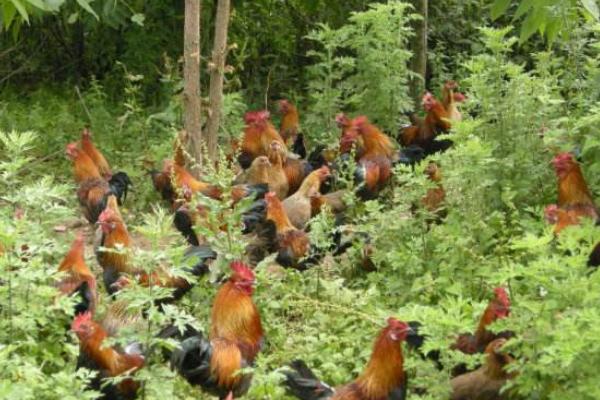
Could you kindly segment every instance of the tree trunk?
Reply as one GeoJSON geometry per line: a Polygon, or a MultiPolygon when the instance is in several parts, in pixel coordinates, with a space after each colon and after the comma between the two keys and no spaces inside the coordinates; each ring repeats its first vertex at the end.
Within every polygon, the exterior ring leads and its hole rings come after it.
{"type": "Polygon", "coordinates": [[[413,0],[413,4],[417,13],[422,16],[422,20],[414,22],[415,37],[412,48],[413,56],[411,64],[412,71],[420,76],[412,79],[410,86],[410,93],[415,105],[415,112],[418,108],[425,88],[425,82],[427,70],[427,58],[428,38],[427,34],[428,24],[428,0],[413,0]]]}
{"type": "Polygon", "coordinates": [[[184,128],[186,132],[188,151],[194,159],[187,162],[192,161],[195,165],[191,168],[192,173],[198,178],[202,161],[202,149],[203,151],[201,116],[200,79],[200,24],[201,0],[185,0],[184,46],[184,128]]]}
{"type": "Polygon", "coordinates": [[[218,132],[220,124],[222,112],[224,72],[227,53],[227,39],[231,5],[230,0],[218,0],[216,17],[214,43],[212,55],[212,62],[209,67],[210,71],[210,85],[209,98],[210,108],[208,116],[206,135],[206,142],[210,159],[214,161],[217,157],[217,152],[218,132]]]}

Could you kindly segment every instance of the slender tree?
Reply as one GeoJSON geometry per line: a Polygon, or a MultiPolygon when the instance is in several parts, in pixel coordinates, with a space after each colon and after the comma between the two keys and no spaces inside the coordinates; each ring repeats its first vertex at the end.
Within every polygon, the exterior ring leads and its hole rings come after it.
{"type": "Polygon", "coordinates": [[[424,90],[427,71],[427,59],[428,37],[427,33],[428,25],[428,0],[413,0],[413,4],[417,13],[423,18],[414,22],[415,37],[412,46],[413,56],[411,64],[411,70],[418,75],[411,80],[410,89],[410,93],[415,103],[416,108],[419,103],[424,90]]]}
{"type": "Polygon", "coordinates": [[[193,157],[197,168],[192,168],[194,175],[198,176],[200,172],[200,166],[202,162],[202,136],[201,113],[200,82],[200,26],[201,0],[185,0],[184,42],[184,127],[188,141],[187,146],[189,152],[193,157]]]}
{"type": "Polygon", "coordinates": [[[210,107],[208,115],[207,128],[205,133],[208,152],[209,157],[213,160],[216,159],[217,153],[218,132],[221,120],[223,96],[223,86],[225,65],[227,54],[227,41],[231,2],[228,0],[218,0],[215,28],[214,44],[212,54],[212,61],[209,66],[210,74],[210,82],[209,99],[210,107]]]}

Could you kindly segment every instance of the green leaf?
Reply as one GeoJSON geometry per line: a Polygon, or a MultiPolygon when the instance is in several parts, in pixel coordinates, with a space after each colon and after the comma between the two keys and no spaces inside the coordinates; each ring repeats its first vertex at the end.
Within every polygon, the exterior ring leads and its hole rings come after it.
{"type": "Polygon", "coordinates": [[[546,35],[547,39],[550,44],[554,42],[557,36],[561,26],[561,20],[562,19],[554,17],[556,18],[552,18],[547,22],[546,27],[546,35]]]}
{"type": "Polygon", "coordinates": [[[142,26],[144,25],[145,17],[145,15],[141,13],[137,13],[131,16],[131,20],[132,22],[138,24],[136,25],[142,26]]]}
{"type": "Polygon", "coordinates": [[[27,0],[27,2],[35,7],[44,11],[47,11],[47,7],[44,2],[45,1],[39,0],[27,0]]]}
{"type": "Polygon", "coordinates": [[[77,3],[84,9],[91,14],[98,20],[99,20],[99,17],[98,16],[91,6],[90,3],[92,0],[77,0],[77,3]]]}
{"type": "Polygon", "coordinates": [[[24,20],[28,23],[29,23],[28,15],[27,11],[25,7],[21,2],[20,0],[11,0],[11,1],[23,19],[24,20]]]}
{"type": "Polygon", "coordinates": [[[543,18],[541,18],[539,13],[532,12],[528,15],[524,21],[521,30],[520,39],[520,43],[524,43],[526,41],[536,32],[543,21],[543,18]]]}
{"type": "Polygon", "coordinates": [[[596,0],[580,0],[584,8],[598,21],[600,18],[600,11],[597,3],[596,0]]]}
{"type": "Polygon", "coordinates": [[[67,22],[69,24],[73,24],[77,21],[79,17],[79,13],[78,12],[74,12],[68,17],[67,22]]]}
{"type": "Polygon", "coordinates": [[[519,6],[516,11],[514,17],[514,19],[518,19],[531,9],[533,5],[533,0],[523,0],[519,5],[519,6]]]}
{"type": "Polygon", "coordinates": [[[504,14],[510,5],[511,1],[512,0],[495,0],[494,4],[492,5],[491,12],[491,16],[493,20],[495,20],[504,14]]]}
{"type": "Polygon", "coordinates": [[[45,0],[44,2],[48,11],[55,12],[59,11],[60,7],[64,4],[65,0],[45,0]]]}
{"type": "Polygon", "coordinates": [[[7,2],[3,4],[3,29],[6,30],[9,28],[13,20],[16,13],[16,9],[12,3],[7,2]]]}

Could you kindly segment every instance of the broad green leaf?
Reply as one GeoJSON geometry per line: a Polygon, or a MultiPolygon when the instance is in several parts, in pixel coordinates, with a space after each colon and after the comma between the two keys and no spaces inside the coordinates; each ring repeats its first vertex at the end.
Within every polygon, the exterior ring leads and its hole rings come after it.
{"type": "Polygon", "coordinates": [[[69,24],[73,24],[77,21],[79,17],[79,13],[78,12],[74,12],[68,17],[67,22],[69,24]]]}
{"type": "Polygon", "coordinates": [[[495,0],[494,4],[492,5],[491,12],[491,16],[493,20],[495,20],[504,14],[510,5],[511,1],[512,0],[495,0]]]}
{"type": "Polygon", "coordinates": [[[42,10],[47,11],[47,7],[43,0],[27,0],[27,2],[37,8],[42,10]]]}
{"type": "Polygon", "coordinates": [[[561,19],[559,18],[554,17],[549,20],[546,25],[546,36],[549,43],[553,43],[557,36],[561,26],[561,19]]]}
{"type": "Polygon", "coordinates": [[[29,17],[27,11],[25,7],[22,3],[21,0],[11,0],[11,1],[23,19],[24,20],[28,23],[29,23],[29,17]]]}
{"type": "Polygon", "coordinates": [[[145,19],[145,15],[141,13],[137,13],[131,16],[131,21],[135,23],[140,26],[143,26],[144,24],[145,19]]]}
{"type": "Polygon", "coordinates": [[[534,0],[523,0],[519,5],[519,6],[516,11],[513,19],[517,19],[524,15],[525,13],[529,11],[534,4],[534,0]]]}
{"type": "Polygon", "coordinates": [[[600,11],[597,3],[596,0],[580,0],[583,6],[596,20],[600,20],[600,11]]]}
{"type": "Polygon", "coordinates": [[[540,25],[541,19],[539,18],[539,14],[534,12],[529,14],[524,21],[521,28],[520,41],[522,44],[529,39],[538,29],[540,25]]]}
{"type": "Polygon", "coordinates": [[[64,4],[65,0],[44,0],[44,2],[46,5],[47,10],[53,12],[59,11],[60,7],[64,4]]]}
{"type": "Polygon", "coordinates": [[[95,11],[93,9],[90,4],[91,2],[91,0],[77,0],[77,3],[88,12],[94,16],[98,21],[99,19],[99,18],[95,11]]]}
{"type": "Polygon", "coordinates": [[[3,23],[4,25],[3,29],[6,30],[9,28],[13,20],[16,13],[16,9],[12,3],[7,2],[3,4],[3,23]]]}

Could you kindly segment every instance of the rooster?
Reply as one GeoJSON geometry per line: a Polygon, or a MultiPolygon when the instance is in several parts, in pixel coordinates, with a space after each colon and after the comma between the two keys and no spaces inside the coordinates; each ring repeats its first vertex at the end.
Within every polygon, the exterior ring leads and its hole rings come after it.
{"type": "MultiPolygon", "coordinates": [[[[79,203],[87,220],[91,223],[95,223],[99,215],[105,207],[108,196],[114,195],[118,198],[125,198],[128,186],[126,183],[122,185],[120,183],[112,185],[101,176],[98,169],[92,160],[87,154],[77,147],[77,143],[71,143],[67,145],[65,150],[67,157],[73,161],[75,179],[79,184],[77,195],[79,203]]],[[[121,178],[117,177],[117,181],[121,183],[121,178]]]]}
{"type": "Polygon", "coordinates": [[[511,398],[505,393],[500,393],[501,388],[511,379],[515,377],[516,373],[510,373],[505,370],[506,366],[513,362],[513,358],[502,350],[503,345],[506,343],[506,339],[500,338],[489,343],[485,350],[485,364],[475,371],[458,376],[452,379],[450,383],[452,389],[451,400],[498,400],[511,398]]]}
{"type": "Polygon", "coordinates": [[[441,151],[447,150],[453,143],[448,140],[435,140],[435,137],[441,133],[445,133],[449,131],[451,127],[451,117],[444,105],[437,100],[431,93],[427,92],[422,99],[422,106],[426,112],[426,116],[424,120],[420,120],[417,125],[413,125],[402,129],[399,141],[405,148],[401,153],[401,159],[403,154],[410,162],[419,160],[425,156],[441,151]],[[414,158],[414,160],[409,159],[414,158]]]}
{"type": "Polygon", "coordinates": [[[443,186],[441,182],[442,177],[439,166],[434,162],[430,162],[426,168],[425,173],[432,182],[435,183],[436,187],[429,189],[426,194],[420,201],[427,211],[437,214],[438,217],[443,217],[445,213],[442,210],[446,194],[443,186]]]}
{"type": "Polygon", "coordinates": [[[81,134],[81,148],[89,157],[97,167],[99,172],[102,176],[109,184],[112,193],[116,195],[120,205],[125,201],[130,187],[132,183],[129,177],[126,173],[121,171],[113,174],[107,161],[101,152],[95,146],[91,138],[92,135],[89,129],[85,128],[81,134]]]}
{"type": "Polygon", "coordinates": [[[283,200],[287,195],[290,189],[289,179],[284,168],[284,164],[287,156],[285,148],[277,141],[272,141],[269,147],[268,153],[268,157],[270,164],[267,175],[268,179],[269,190],[276,193],[279,198],[283,200]]]}
{"type": "Polygon", "coordinates": [[[240,369],[251,366],[263,346],[264,336],[260,316],[252,298],[255,282],[254,272],[242,262],[237,261],[230,264],[232,274],[229,279],[218,291],[213,304],[211,315],[211,326],[209,338],[198,335],[185,339],[178,348],[173,351],[171,364],[190,384],[199,386],[209,393],[223,399],[230,395],[237,397],[243,396],[250,387],[252,376],[246,373],[240,373],[240,369]]]}
{"type": "Polygon", "coordinates": [[[297,109],[294,104],[284,99],[278,102],[278,112],[282,115],[279,132],[281,136],[286,144],[294,143],[300,130],[299,125],[299,117],[297,109]]]}
{"type": "Polygon", "coordinates": [[[509,316],[511,303],[505,288],[499,287],[494,290],[494,297],[491,299],[480,320],[474,335],[472,334],[461,334],[451,348],[462,352],[466,354],[473,354],[483,352],[489,343],[499,336],[487,330],[487,327],[498,319],[503,319],[509,316]]]}
{"type": "Polygon", "coordinates": [[[566,152],[557,155],[552,161],[558,181],[558,207],[579,217],[588,217],[594,220],[598,220],[599,215],[591,194],[580,167],[574,159],[572,154],[566,152]]]}
{"type": "Polygon", "coordinates": [[[112,285],[118,280],[122,273],[133,273],[134,271],[131,265],[131,256],[130,252],[133,243],[125,224],[116,205],[116,201],[113,200],[113,205],[105,209],[100,215],[98,219],[99,230],[98,231],[98,241],[96,245],[96,255],[98,262],[103,270],[103,279],[106,290],[111,294],[115,292],[115,287],[112,285]]]}
{"type": "Polygon", "coordinates": [[[283,201],[283,207],[291,222],[297,229],[304,229],[312,213],[311,200],[316,194],[320,193],[321,184],[330,176],[330,169],[326,166],[324,166],[313,172],[307,176],[298,190],[294,194],[283,201]]]}
{"type": "Polygon", "coordinates": [[[238,161],[243,169],[247,169],[255,158],[262,155],[267,155],[270,144],[274,140],[280,142],[284,148],[286,144],[270,121],[270,112],[266,111],[247,112],[244,119],[246,125],[244,130],[244,134],[241,145],[241,151],[238,157],[238,161]]]}
{"type": "Polygon", "coordinates": [[[335,389],[320,381],[302,360],[296,360],[291,363],[291,370],[284,372],[285,378],[285,383],[288,393],[301,400],[402,400],[406,399],[406,375],[403,368],[404,361],[401,346],[411,328],[407,324],[394,318],[389,318],[386,326],[381,332],[375,342],[371,358],[362,374],[354,381],[335,389]]]}
{"type": "Polygon", "coordinates": [[[363,116],[358,116],[351,121],[351,127],[343,132],[340,142],[340,151],[347,154],[353,147],[357,149],[356,158],[358,165],[355,173],[355,177],[362,186],[358,192],[359,196],[364,199],[371,199],[376,197],[378,192],[382,189],[389,180],[391,176],[392,163],[396,157],[394,146],[390,138],[379,130],[376,126],[370,123],[367,117],[363,116]]]}
{"type": "Polygon", "coordinates": [[[84,237],[82,232],[79,232],[66,255],[59,266],[58,271],[66,273],[65,277],[57,283],[57,287],[60,292],[65,295],[70,295],[77,293],[79,300],[75,307],[75,315],[88,311],[94,314],[97,302],[96,278],[85,262],[84,255],[84,237]]]}
{"type": "Polygon", "coordinates": [[[95,390],[101,390],[107,399],[135,399],[139,384],[130,375],[144,366],[144,357],[132,347],[122,351],[117,350],[114,346],[107,346],[104,342],[109,336],[106,330],[99,324],[93,320],[90,311],[76,316],[72,323],[71,329],[78,337],[80,344],[80,353],[77,368],[84,367],[91,370],[96,370],[100,372],[100,376],[91,383],[95,390]],[[115,377],[124,377],[118,384],[109,384],[100,388],[102,378],[112,378],[115,377]]]}
{"type": "Polygon", "coordinates": [[[458,83],[454,81],[447,81],[444,85],[442,89],[442,104],[448,115],[448,117],[452,122],[461,121],[462,119],[462,115],[458,108],[458,103],[462,103],[466,100],[466,96],[459,92],[455,92],[458,88],[458,83]]]}
{"type": "Polygon", "coordinates": [[[91,139],[91,133],[89,129],[85,127],[81,134],[81,147],[84,152],[89,156],[97,167],[101,175],[108,181],[112,176],[112,172],[110,167],[107,161],[103,155],[96,147],[91,139]]]}
{"type": "Polygon", "coordinates": [[[302,230],[298,229],[291,223],[282,203],[278,198],[275,193],[269,192],[265,197],[267,207],[266,222],[269,226],[267,229],[270,233],[267,240],[277,253],[276,261],[284,267],[301,267],[300,260],[308,255],[310,247],[310,242],[307,234],[302,230]]]}

